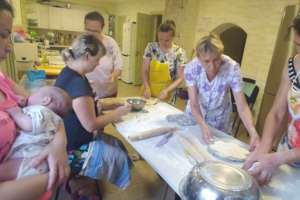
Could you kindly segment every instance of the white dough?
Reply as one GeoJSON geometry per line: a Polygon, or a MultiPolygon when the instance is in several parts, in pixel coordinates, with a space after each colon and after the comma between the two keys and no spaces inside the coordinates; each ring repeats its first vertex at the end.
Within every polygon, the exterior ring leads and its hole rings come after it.
{"type": "Polygon", "coordinates": [[[211,144],[209,148],[214,152],[220,156],[221,156],[224,158],[231,158],[241,160],[245,160],[249,152],[248,150],[242,147],[238,144],[231,142],[226,142],[222,141],[218,140],[220,141],[216,141],[212,144],[211,144]]]}

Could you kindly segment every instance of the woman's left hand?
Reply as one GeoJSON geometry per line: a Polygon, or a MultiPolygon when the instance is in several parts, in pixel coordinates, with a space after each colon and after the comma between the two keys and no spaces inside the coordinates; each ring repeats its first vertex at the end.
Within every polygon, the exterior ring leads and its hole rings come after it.
{"type": "Polygon", "coordinates": [[[66,148],[64,145],[54,144],[49,144],[38,156],[33,159],[32,166],[34,167],[38,166],[42,161],[46,161],[47,160],[49,168],[49,174],[47,190],[50,190],[54,188],[54,187],[63,183],[68,179],[70,172],[70,168],[68,163],[68,159],[67,155],[66,148]]]}
{"type": "Polygon", "coordinates": [[[260,138],[258,134],[256,133],[252,135],[250,135],[250,144],[249,142],[250,146],[249,151],[251,151],[251,152],[255,150],[256,146],[257,148],[260,142],[260,138]]]}
{"type": "Polygon", "coordinates": [[[162,90],[159,96],[160,101],[161,100],[165,100],[168,96],[168,92],[165,88],[164,90],[162,90]]]}

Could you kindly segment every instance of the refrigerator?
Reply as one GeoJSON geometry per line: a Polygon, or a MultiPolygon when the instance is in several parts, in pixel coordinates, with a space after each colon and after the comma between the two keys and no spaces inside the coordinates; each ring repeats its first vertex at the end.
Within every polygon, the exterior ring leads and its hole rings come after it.
{"type": "MultiPolygon", "coordinates": [[[[273,54],[267,79],[266,86],[263,92],[263,96],[260,111],[258,116],[257,127],[258,132],[262,133],[266,117],[271,108],[275,98],[277,91],[279,87],[283,70],[287,64],[289,57],[293,56],[295,52],[293,42],[291,29],[289,27],[292,23],[293,19],[298,13],[298,6],[294,5],[289,6],[285,7],[277,35],[277,37],[273,54]]],[[[283,126],[278,132],[278,136],[275,141],[274,145],[278,145],[277,144],[280,138],[287,126],[283,126]]]]}
{"type": "Polygon", "coordinates": [[[123,33],[122,44],[122,48],[121,52],[123,61],[123,66],[121,78],[124,82],[128,83],[132,83],[135,71],[134,73],[135,66],[134,68],[136,57],[136,22],[127,22],[123,24],[123,33]]]}

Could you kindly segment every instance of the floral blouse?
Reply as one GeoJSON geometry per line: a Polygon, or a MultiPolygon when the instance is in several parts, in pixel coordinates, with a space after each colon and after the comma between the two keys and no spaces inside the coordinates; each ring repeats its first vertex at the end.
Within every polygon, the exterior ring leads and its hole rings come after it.
{"type": "MultiPolygon", "coordinates": [[[[184,73],[187,87],[196,87],[197,91],[198,99],[202,115],[207,124],[213,127],[225,132],[230,133],[232,129],[232,123],[230,117],[232,110],[231,102],[230,89],[234,92],[240,92],[242,89],[242,80],[240,72],[240,68],[239,64],[226,55],[221,55],[224,63],[221,65],[218,73],[213,80],[209,81],[207,78],[206,72],[199,59],[195,58],[186,65],[184,73]]],[[[186,109],[188,115],[192,116],[190,102],[188,102],[186,109]]]]}
{"type": "Polygon", "coordinates": [[[149,60],[155,59],[161,62],[162,63],[167,63],[169,64],[169,68],[171,79],[174,80],[177,78],[176,75],[177,68],[180,66],[184,66],[186,62],[186,54],[184,49],[175,44],[172,45],[172,47],[169,52],[165,53],[160,49],[159,44],[158,42],[152,42],[147,44],[147,46],[144,53],[144,58],[147,59],[151,59],[149,60]]]}

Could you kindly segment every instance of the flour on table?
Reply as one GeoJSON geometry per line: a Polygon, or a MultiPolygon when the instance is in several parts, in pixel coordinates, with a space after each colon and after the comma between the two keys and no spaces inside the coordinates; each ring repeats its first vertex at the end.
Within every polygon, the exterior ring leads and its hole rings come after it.
{"type": "Polygon", "coordinates": [[[232,142],[216,141],[214,143],[209,146],[210,150],[211,150],[219,156],[223,157],[224,158],[228,158],[241,160],[245,160],[249,152],[248,150],[242,147],[238,144],[232,142]]]}

